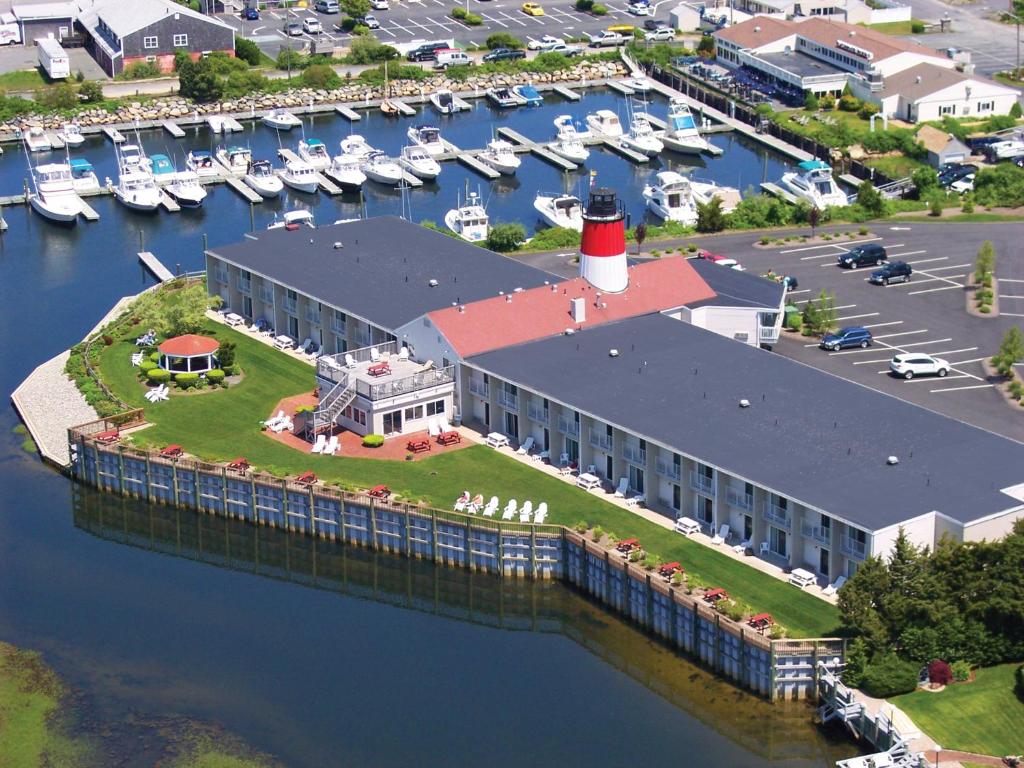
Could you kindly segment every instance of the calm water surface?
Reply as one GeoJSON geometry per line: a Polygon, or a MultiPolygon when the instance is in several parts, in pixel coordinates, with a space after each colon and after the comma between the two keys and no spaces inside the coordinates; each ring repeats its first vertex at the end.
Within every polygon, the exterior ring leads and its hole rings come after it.
{"type": "MultiPolygon", "coordinates": [[[[855,751],[850,744],[811,725],[809,707],[768,705],[724,684],[563,587],[500,581],[104,496],[76,487],[19,450],[13,410],[6,410],[0,425],[0,639],[42,651],[60,673],[83,692],[100,715],[118,718],[131,711],[214,720],[291,766],[505,765],[546,764],[621,766],[638,760],[713,767],[759,765],[825,766],[855,751]]],[[[248,205],[224,187],[214,189],[202,211],[139,216],[97,197],[100,222],[65,230],[53,227],[21,208],[5,211],[10,228],[0,241],[0,387],[9,394],[32,368],[80,339],[116,300],[151,283],[135,260],[140,241],[171,267],[200,268],[204,234],[211,245],[234,241],[249,227],[248,205]]],[[[534,191],[562,186],[558,171],[530,158],[513,183],[489,187],[491,215],[498,220],[531,220],[534,191]]],[[[731,184],[752,184],[781,174],[782,165],[726,135],[716,137],[727,153],[698,174],[731,184]]],[[[449,162],[438,186],[412,192],[413,219],[440,218],[471,173],[449,162]]],[[[622,104],[608,94],[590,94],[580,106],[557,104],[507,115],[508,123],[534,138],[546,137],[554,115],[622,104]]],[[[624,189],[633,216],[642,214],[637,189],[654,169],[638,170],[613,155],[593,154],[600,181],[624,189]]],[[[482,107],[442,124],[446,136],[461,146],[480,146],[490,133],[490,110],[482,107]]],[[[389,124],[374,114],[358,126],[373,142],[395,153],[412,119],[389,124]]],[[[208,133],[201,131],[178,142],[153,131],[142,135],[149,152],[211,146],[208,133]]],[[[0,194],[18,191],[25,158],[11,149],[0,160],[0,194]]],[[[398,194],[368,187],[366,206],[371,215],[400,212],[398,194]]],[[[321,117],[306,132],[336,146],[348,123],[321,117]]],[[[356,211],[359,201],[321,198],[302,199],[333,218],[356,211]]],[[[106,175],[114,170],[110,146],[93,140],[81,151],[106,175]]],[[[242,136],[258,156],[272,153],[275,134],[258,126],[242,136]]],[[[257,227],[300,200],[256,206],[257,227]]]]}

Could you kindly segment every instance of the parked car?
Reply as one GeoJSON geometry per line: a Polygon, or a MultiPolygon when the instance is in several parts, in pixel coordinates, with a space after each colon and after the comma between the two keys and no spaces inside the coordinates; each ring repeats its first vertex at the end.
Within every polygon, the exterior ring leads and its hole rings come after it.
{"type": "Polygon", "coordinates": [[[571,57],[581,55],[584,51],[583,47],[568,45],[565,43],[559,43],[552,46],[546,52],[559,53],[567,57],[571,57]]]}
{"type": "Polygon", "coordinates": [[[664,28],[670,28],[669,24],[663,21],[649,18],[644,21],[643,25],[643,29],[652,31],[664,28]]]}
{"type": "Polygon", "coordinates": [[[953,182],[949,185],[949,189],[959,194],[966,194],[966,193],[974,190],[974,182],[976,177],[976,173],[970,173],[953,182]]]}
{"type": "Polygon", "coordinates": [[[473,62],[466,52],[460,50],[450,49],[438,51],[434,65],[435,69],[446,69],[452,66],[471,66],[473,62]]]}
{"type": "Polygon", "coordinates": [[[314,7],[317,12],[328,14],[336,14],[340,12],[339,3],[335,0],[316,0],[314,7]]]}
{"type": "Polygon", "coordinates": [[[301,36],[303,31],[303,25],[296,21],[290,21],[285,23],[285,34],[289,36],[301,36]]]}
{"type": "Polygon", "coordinates": [[[970,137],[965,141],[974,154],[983,154],[986,147],[991,146],[989,145],[1005,140],[1001,137],[997,136],[983,136],[979,137],[970,137]]]}
{"type": "Polygon", "coordinates": [[[848,251],[838,255],[837,260],[839,266],[853,269],[863,266],[877,265],[881,266],[887,259],[886,248],[876,243],[867,243],[855,246],[848,251]]]}
{"type": "Polygon", "coordinates": [[[521,10],[528,15],[537,17],[545,15],[542,7],[539,3],[533,2],[526,2],[521,5],[521,10]]]}
{"type": "Polygon", "coordinates": [[[252,21],[260,19],[260,14],[257,8],[250,7],[246,7],[241,11],[240,16],[243,20],[248,20],[252,21]]]}
{"type": "Polygon", "coordinates": [[[483,61],[488,62],[522,59],[526,58],[526,52],[519,50],[504,48],[496,48],[483,56],[483,61]]]}
{"type": "Polygon", "coordinates": [[[321,34],[323,31],[322,26],[319,20],[312,17],[305,17],[302,22],[302,30],[308,34],[321,34]]]}
{"type": "Polygon", "coordinates": [[[389,0],[371,0],[371,6],[373,10],[389,10],[389,0]]]}
{"type": "Polygon", "coordinates": [[[527,45],[528,49],[540,51],[548,50],[552,46],[558,44],[564,44],[564,40],[562,38],[550,35],[545,35],[538,39],[530,39],[527,45]]]}
{"type": "Polygon", "coordinates": [[[948,374],[950,366],[946,360],[921,353],[896,354],[890,363],[891,373],[909,380],[918,375],[935,375],[943,378],[948,374]]]}
{"type": "Polygon", "coordinates": [[[647,16],[650,12],[650,8],[646,2],[633,2],[628,5],[627,12],[632,15],[639,16],[647,16]]]}
{"type": "Polygon", "coordinates": [[[938,175],[938,181],[941,186],[948,187],[953,183],[971,174],[975,174],[978,170],[977,165],[968,164],[954,163],[941,168],[938,175]]]}
{"type": "Polygon", "coordinates": [[[406,57],[408,61],[415,62],[431,61],[436,59],[438,50],[449,49],[448,42],[433,42],[424,44],[408,52],[406,57]]]}
{"type": "Polygon", "coordinates": [[[675,37],[675,31],[668,27],[660,27],[660,28],[650,31],[645,32],[644,39],[648,41],[672,41],[675,37]]]}
{"type": "Polygon", "coordinates": [[[820,348],[831,351],[837,351],[841,349],[854,347],[867,348],[872,344],[872,335],[868,329],[858,326],[844,327],[836,332],[824,335],[819,345],[820,348]]]}
{"type": "Polygon", "coordinates": [[[368,13],[360,19],[357,20],[357,23],[363,25],[372,30],[380,28],[380,23],[372,13],[368,13]]]}
{"type": "Polygon", "coordinates": [[[869,281],[876,284],[887,285],[892,282],[908,282],[913,271],[910,265],[902,261],[888,262],[878,269],[874,270],[869,277],[869,281]]]}

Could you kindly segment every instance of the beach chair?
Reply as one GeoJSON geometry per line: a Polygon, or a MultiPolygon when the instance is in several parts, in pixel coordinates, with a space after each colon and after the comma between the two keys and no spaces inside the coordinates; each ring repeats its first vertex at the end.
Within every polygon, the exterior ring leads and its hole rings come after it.
{"type": "Polygon", "coordinates": [[[158,387],[145,392],[144,396],[149,402],[154,403],[158,400],[159,395],[160,387],[158,387]]]}
{"type": "Polygon", "coordinates": [[[438,425],[442,433],[454,431],[448,421],[446,417],[443,415],[438,418],[438,425]]]}
{"type": "Polygon", "coordinates": [[[844,575],[840,575],[833,583],[829,585],[823,590],[822,594],[828,596],[836,594],[841,587],[846,583],[847,579],[844,575]]]}
{"type": "Polygon", "coordinates": [[[428,418],[428,433],[429,437],[434,438],[438,437],[441,433],[441,430],[435,418],[428,418]]]}
{"type": "Polygon", "coordinates": [[[322,452],[325,455],[335,455],[340,447],[339,439],[336,435],[332,435],[329,439],[325,447],[322,452]]]}
{"type": "Polygon", "coordinates": [[[142,352],[132,353],[131,362],[132,366],[139,366],[143,359],[144,355],[142,352]]]}
{"type": "Polygon", "coordinates": [[[484,499],[482,494],[477,494],[470,503],[467,508],[467,512],[474,515],[481,511],[484,505],[484,499]]]}
{"type": "Polygon", "coordinates": [[[410,356],[409,349],[408,347],[402,347],[398,354],[398,359],[404,361],[408,361],[410,356]]]}
{"type": "Polygon", "coordinates": [[[724,523],[720,528],[718,534],[713,536],[711,540],[711,543],[716,545],[725,543],[730,537],[730,526],[724,523]]]}
{"type": "Polygon", "coordinates": [[[547,516],[548,510],[546,502],[540,502],[535,513],[533,522],[536,524],[541,524],[545,522],[547,516]]]}
{"type": "Polygon", "coordinates": [[[634,507],[644,505],[646,501],[646,497],[645,494],[637,494],[626,499],[626,505],[629,507],[634,507]]]}
{"type": "Polygon", "coordinates": [[[732,547],[733,551],[738,554],[745,554],[746,550],[751,547],[751,542],[749,539],[739,543],[739,544],[732,547]]]}
{"type": "Polygon", "coordinates": [[[160,401],[164,401],[169,400],[169,386],[166,384],[164,384],[159,387],[159,391],[156,399],[160,401]]]}
{"type": "Polygon", "coordinates": [[[320,433],[322,434],[317,435],[316,439],[311,449],[311,453],[322,453],[327,444],[327,435],[320,433]]]}
{"type": "Polygon", "coordinates": [[[762,555],[767,555],[770,551],[768,541],[760,542],[759,549],[759,553],[762,555]]]}
{"type": "Polygon", "coordinates": [[[470,493],[467,489],[457,500],[454,506],[454,511],[459,512],[463,511],[466,507],[470,501],[470,493]]]}
{"type": "Polygon", "coordinates": [[[267,419],[264,423],[265,426],[272,429],[278,423],[284,420],[286,417],[284,410],[279,410],[276,416],[273,416],[267,419]]]}
{"type": "Polygon", "coordinates": [[[276,423],[278,424],[271,428],[274,433],[280,433],[286,430],[290,431],[294,428],[294,424],[290,418],[284,417],[286,418],[276,423]]]}
{"type": "Polygon", "coordinates": [[[356,368],[358,364],[352,355],[347,352],[344,357],[345,361],[345,364],[348,369],[352,369],[356,368]]]}
{"type": "Polygon", "coordinates": [[[628,477],[621,477],[617,486],[613,494],[615,498],[625,498],[628,491],[628,477]]]}
{"type": "Polygon", "coordinates": [[[510,521],[514,518],[517,508],[517,503],[515,499],[510,499],[505,508],[502,515],[502,520],[510,521]]]}
{"type": "Polygon", "coordinates": [[[371,362],[376,363],[381,362],[382,358],[377,348],[372,346],[370,349],[370,354],[371,362]]]}
{"type": "Polygon", "coordinates": [[[497,496],[492,496],[487,505],[483,511],[483,515],[487,517],[492,517],[497,510],[500,502],[497,496]]]}
{"type": "Polygon", "coordinates": [[[528,455],[532,450],[534,446],[534,439],[532,436],[528,436],[523,442],[517,450],[516,453],[520,455],[528,455]]]}
{"type": "Polygon", "coordinates": [[[529,523],[531,519],[533,508],[532,500],[527,500],[523,505],[519,512],[521,523],[529,523]]]}
{"type": "Polygon", "coordinates": [[[304,340],[301,345],[298,346],[295,351],[300,354],[306,354],[310,347],[312,343],[311,339],[307,337],[304,340]]]}

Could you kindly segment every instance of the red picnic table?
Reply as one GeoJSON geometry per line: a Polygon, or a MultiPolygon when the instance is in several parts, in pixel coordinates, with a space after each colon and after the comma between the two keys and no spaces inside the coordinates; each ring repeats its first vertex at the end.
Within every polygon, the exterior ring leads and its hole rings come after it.
{"type": "Polygon", "coordinates": [[[177,444],[170,444],[161,450],[160,455],[164,457],[176,458],[181,456],[183,453],[183,447],[177,444]]]}
{"type": "Polygon", "coordinates": [[[391,493],[389,487],[385,485],[377,485],[368,492],[368,495],[374,498],[379,498],[384,499],[389,497],[391,493]]]}
{"type": "Polygon", "coordinates": [[[103,444],[109,444],[115,442],[119,439],[119,429],[115,428],[115,429],[108,430],[95,435],[95,440],[103,444]]]}
{"type": "Polygon", "coordinates": [[[429,440],[430,439],[422,438],[423,439],[409,440],[406,447],[408,451],[415,453],[432,450],[429,440]]]}
{"type": "Polygon", "coordinates": [[[683,570],[679,561],[660,565],[659,571],[660,575],[669,578],[677,572],[683,570]]]}
{"type": "Polygon", "coordinates": [[[461,442],[461,435],[455,430],[451,431],[443,432],[437,436],[437,442],[445,446],[461,442]]]}
{"type": "Polygon", "coordinates": [[[316,475],[311,471],[306,471],[298,476],[296,479],[296,482],[311,485],[316,483],[318,479],[316,475]]]}
{"type": "Polygon", "coordinates": [[[748,625],[762,632],[773,624],[773,619],[771,615],[767,613],[763,613],[751,617],[748,621],[748,625]]]}
{"type": "Polygon", "coordinates": [[[243,472],[249,469],[250,465],[246,458],[242,457],[237,457],[228,464],[228,468],[237,471],[243,472]]]}
{"type": "Polygon", "coordinates": [[[628,552],[639,545],[639,540],[636,538],[631,538],[620,541],[616,548],[619,552],[628,552]]]}
{"type": "Polygon", "coordinates": [[[367,370],[369,375],[374,376],[378,376],[390,374],[391,370],[388,362],[381,362],[370,366],[367,370]]]}
{"type": "Polygon", "coordinates": [[[705,594],[704,599],[706,602],[715,603],[721,600],[728,599],[728,593],[722,588],[715,588],[710,590],[705,594]]]}

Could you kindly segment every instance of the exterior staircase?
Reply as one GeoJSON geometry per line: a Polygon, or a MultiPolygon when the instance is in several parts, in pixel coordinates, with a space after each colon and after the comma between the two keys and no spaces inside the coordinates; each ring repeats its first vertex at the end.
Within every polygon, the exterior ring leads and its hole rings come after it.
{"type": "Polygon", "coordinates": [[[315,434],[323,427],[333,423],[337,417],[356,397],[356,389],[349,381],[348,376],[344,376],[326,395],[320,398],[319,405],[313,414],[313,430],[315,434]]]}

